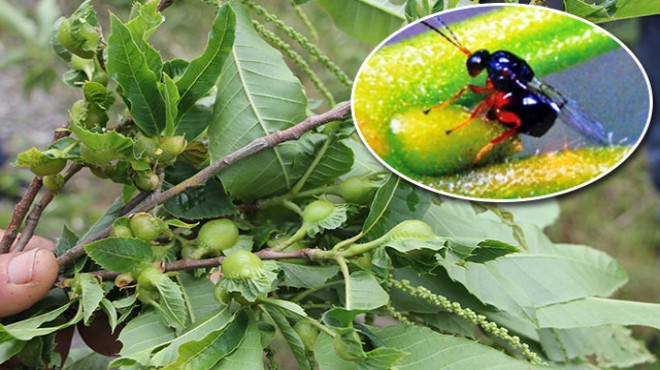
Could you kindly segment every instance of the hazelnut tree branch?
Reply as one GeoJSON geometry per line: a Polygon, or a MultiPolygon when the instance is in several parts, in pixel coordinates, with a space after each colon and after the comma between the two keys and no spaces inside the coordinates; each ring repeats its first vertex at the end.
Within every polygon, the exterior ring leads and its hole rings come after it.
{"type": "MultiPolygon", "coordinates": [[[[174,271],[189,270],[200,268],[207,268],[220,266],[225,258],[223,255],[218,257],[197,260],[193,259],[183,259],[164,264],[163,269],[164,272],[174,271]]],[[[312,260],[313,248],[306,248],[296,251],[280,252],[274,251],[271,249],[264,249],[254,253],[261,259],[266,260],[301,259],[312,260]]],[[[101,270],[91,273],[94,275],[103,280],[111,280],[118,276],[118,272],[106,270],[101,270]]]]}
{"type": "Polygon", "coordinates": [[[8,253],[18,233],[20,227],[33,202],[42,186],[42,181],[40,177],[35,176],[32,182],[24,195],[15,208],[12,217],[0,242],[0,254],[8,253]]]}
{"type": "MultiPolygon", "coordinates": [[[[19,230],[37,195],[42,186],[42,178],[35,176],[25,194],[17,204],[12,215],[12,217],[0,242],[0,254],[8,253],[18,234],[19,230]]],[[[53,142],[70,135],[70,131],[67,131],[68,123],[62,127],[56,130],[53,136],[53,142]]]]}
{"type": "MultiPolygon", "coordinates": [[[[245,146],[229,154],[218,161],[204,168],[191,177],[171,188],[161,193],[155,193],[136,206],[131,213],[146,212],[174,197],[178,196],[188,190],[202,186],[221,171],[231,166],[241,160],[287,141],[299,139],[304,133],[327,123],[343,119],[349,112],[351,107],[350,102],[342,102],[327,112],[317,115],[311,116],[299,123],[283,131],[277,131],[254,140],[245,146]]],[[[107,228],[79,242],[73,247],[58,257],[58,263],[61,271],[68,265],[84,254],[84,245],[108,236],[112,227],[107,228]]]]}
{"type": "MultiPolygon", "coordinates": [[[[29,214],[25,223],[25,226],[13,249],[14,252],[19,252],[23,250],[33,235],[35,230],[38,225],[41,216],[43,212],[53,199],[55,194],[49,190],[43,195],[38,203],[37,203],[29,214]]],[[[63,175],[64,183],[66,183],[69,179],[83,168],[83,166],[79,164],[72,164],[63,175]]]]}

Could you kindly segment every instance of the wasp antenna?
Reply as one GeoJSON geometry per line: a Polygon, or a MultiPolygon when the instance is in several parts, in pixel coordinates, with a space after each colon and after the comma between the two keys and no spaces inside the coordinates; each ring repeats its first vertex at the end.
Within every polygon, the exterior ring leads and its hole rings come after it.
{"type": "Polygon", "coordinates": [[[420,21],[424,25],[437,33],[450,43],[456,47],[462,52],[469,57],[472,53],[468,49],[461,44],[457,36],[445,22],[439,19],[437,20],[450,35],[444,33],[434,26],[426,21],[420,21]]]}

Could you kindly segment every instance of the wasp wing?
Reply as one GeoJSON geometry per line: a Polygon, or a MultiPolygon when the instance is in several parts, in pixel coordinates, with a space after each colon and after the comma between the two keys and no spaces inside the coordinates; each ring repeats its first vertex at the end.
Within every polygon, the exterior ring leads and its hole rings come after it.
{"type": "Polygon", "coordinates": [[[602,124],[590,116],[582,107],[578,102],[562,94],[556,89],[550,85],[534,77],[528,84],[529,89],[548,97],[556,104],[559,111],[559,117],[563,122],[593,143],[602,146],[607,146],[611,144],[607,134],[602,124]]]}

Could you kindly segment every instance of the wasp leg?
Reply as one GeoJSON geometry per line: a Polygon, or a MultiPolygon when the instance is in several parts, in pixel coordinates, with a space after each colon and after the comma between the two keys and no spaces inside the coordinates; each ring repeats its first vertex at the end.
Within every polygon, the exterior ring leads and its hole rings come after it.
{"type": "Polygon", "coordinates": [[[466,126],[472,122],[476,117],[483,114],[491,108],[492,108],[493,104],[491,100],[487,98],[483,101],[474,109],[470,115],[470,117],[460,124],[446,131],[446,136],[457,130],[466,126]]]}
{"type": "Polygon", "coordinates": [[[492,91],[492,87],[490,84],[485,87],[482,87],[474,85],[469,85],[459,90],[452,98],[425,110],[424,113],[427,114],[432,110],[445,107],[453,103],[461,97],[468,89],[475,93],[480,94],[489,93],[492,91]]]}
{"type": "Polygon", "coordinates": [[[459,98],[467,91],[467,87],[465,87],[461,89],[450,99],[442,102],[441,103],[434,106],[425,110],[424,113],[427,114],[432,110],[445,107],[446,106],[451,104],[457,100],[459,98]]]}
{"type": "Polygon", "coordinates": [[[512,127],[499,136],[493,139],[485,146],[479,151],[473,162],[475,164],[479,163],[494,147],[510,137],[518,133],[518,131],[522,123],[519,117],[515,113],[509,112],[497,112],[497,120],[512,127]]]}

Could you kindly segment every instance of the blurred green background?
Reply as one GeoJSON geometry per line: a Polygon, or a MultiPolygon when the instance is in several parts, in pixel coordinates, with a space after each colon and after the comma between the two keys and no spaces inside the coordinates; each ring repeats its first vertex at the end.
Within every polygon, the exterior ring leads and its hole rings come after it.
{"type": "MultiPolygon", "coordinates": [[[[50,52],[46,35],[51,31],[52,21],[62,14],[68,15],[79,5],[79,1],[33,0],[0,0],[0,139],[6,158],[0,170],[0,227],[6,227],[14,205],[33,177],[27,169],[15,169],[9,165],[17,153],[33,146],[42,147],[50,142],[53,129],[66,123],[68,107],[80,97],[80,91],[59,83],[60,76],[68,68],[50,52]]],[[[570,194],[558,198],[563,213],[556,224],[546,231],[554,241],[589,245],[607,252],[623,264],[630,277],[630,282],[617,293],[616,298],[655,302],[660,302],[660,197],[649,181],[644,142],[635,154],[619,168],[596,183],[570,194]]],[[[77,232],[84,232],[121,191],[120,187],[97,179],[86,170],[70,183],[45,212],[37,232],[52,239],[57,237],[65,224],[77,232]]],[[[202,51],[214,12],[210,5],[194,0],[177,0],[175,5],[165,12],[167,23],[154,34],[154,42],[165,58],[194,56],[202,51]]],[[[354,76],[372,46],[351,39],[333,26],[330,18],[311,0],[303,6],[321,38],[317,41],[320,48],[344,69],[349,76],[354,76]]],[[[291,10],[290,0],[268,0],[261,3],[303,33],[310,34],[291,10]]],[[[637,19],[604,24],[607,28],[634,49],[638,30],[637,19]]],[[[130,0],[112,0],[96,3],[102,26],[107,24],[109,10],[125,19],[128,15],[130,0]]],[[[340,101],[349,99],[350,93],[326,70],[313,63],[314,68],[340,101]]],[[[656,356],[660,355],[660,335],[657,331],[635,328],[656,356]]],[[[307,79],[299,73],[311,99],[321,99],[307,79]]],[[[636,369],[660,369],[658,363],[636,369]]]]}

